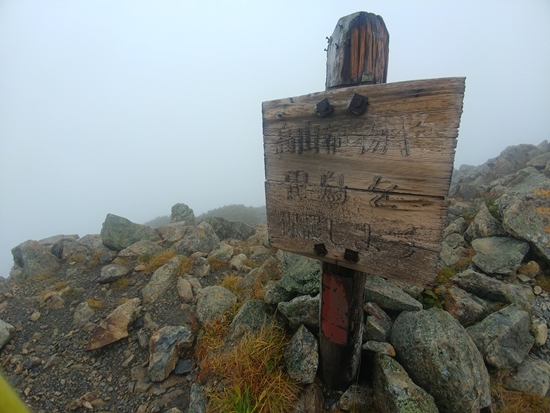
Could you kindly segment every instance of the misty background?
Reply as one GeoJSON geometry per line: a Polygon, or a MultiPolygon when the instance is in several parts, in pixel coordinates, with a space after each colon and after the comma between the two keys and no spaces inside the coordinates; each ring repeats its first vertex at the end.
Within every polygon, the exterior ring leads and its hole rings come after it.
{"type": "Polygon", "coordinates": [[[261,102],[325,90],[326,41],[341,16],[363,10],[382,15],[390,34],[389,82],[443,77],[466,76],[466,92],[454,167],[464,164],[478,165],[499,154],[507,146],[522,143],[537,144],[550,137],[550,0],[454,1],[131,1],[108,1],[0,0],[0,276],[7,276],[12,265],[11,248],[28,239],[36,240],[58,234],[98,234],[107,213],[117,214],[140,224],[162,215],[169,215],[172,204],[186,202],[197,215],[226,204],[265,205],[261,102]]]}

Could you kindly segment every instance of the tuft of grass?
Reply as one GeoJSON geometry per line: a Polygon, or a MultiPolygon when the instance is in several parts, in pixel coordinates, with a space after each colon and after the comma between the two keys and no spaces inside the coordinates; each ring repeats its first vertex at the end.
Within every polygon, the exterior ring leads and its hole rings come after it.
{"type": "Polygon", "coordinates": [[[530,393],[515,391],[506,389],[503,384],[501,378],[497,377],[491,380],[491,394],[493,400],[497,400],[502,402],[502,407],[498,408],[495,413],[522,413],[526,412],[533,413],[550,413],[550,400],[530,393]]]}
{"type": "Polygon", "coordinates": [[[56,279],[52,274],[48,273],[43,273],[35,276],[33,278],[34,281],[52,281],[56,279]]]}
{"type": "Polygon", "coordinates": [[[105,304],[105,303],[103,300],[92,297],[90,297],[86,299],[86,301],[88,305],[92,310],[96,311],[103,308],[105,304]]]}
{"type": "Polygon", "coordinates": [[[550,291],[550,276],[545,275],[543,274],[539,274],[535,279],[535,281],[536,285],[540,286],[543,290],[548,291],[550,291]]]}
{"type": "Polygon", "coordinates": [[[67,282],[64,281],[56,283],[56,284],[54,288],[57,292],[58,291],[65,289],[68,285],[68,282],[67,282]]]}
{"type": "Polygon", "coordinates": [[[62,291],[61,293],[63,296],[72,297],[76,296],[84,292],[85,291],[81,288],[77,288],[69,287],[68,288],[62,291]]]}
{"type": "Polygon", "coordinates": [[[128,276],[124,276],[111,283],[111,288],[112,288],[117,291],[123,290],[124,289],[128,287],[130,283],[130,277],[128,276]]]}
{"type": "Polygon", "coordinates": [[[183,276],[184,274],[188,274],[192,271],[194,264],[194,259],[191,258],[186,256],[183,256],[181,260],[180,264],[177,269],[176,274],[178,276],[183,276]]]}
{"type": "Polygon", "coordinates": [[[498,203],[497,205],[494,193],[490,192],[489,193],[483,194],[481,198],[484,203],[491,214],[497,220],[502,222],[502,217],[500,213],[498,203]]]}
{"type": "Polygon", "coordinates": [[[244,265],[249,267],[253,269],[256,268],[260,267],[260,265],[254,261],[248,258],[243,262],[244,265]]]}
{"type": "Polygon", "coordinates": [[[241,288],[240,283],[243,278],[237,275],[231,274],[223,278],[220,284],[223,287],[232,292],[241,300],[244,292],[245,291],[241,288]]]}
{"type": "Polygon", "coordinates": [[[227,267],[229,263],[228,261],[222,260],[215,257],[211,257],[207,259],[210,265],[211,269],[216,270],[220,270],[227,267]]]}
{"type": "Polygon", "coordinates": [[[175,251],[170,249],[159,253],[150,258],[145,264],[145,268],[144,273],[152,273],[155,271],[175,256],[175,251]]]}
{"type": "Polygon", "coordinates": [[[144,253],[137,258],[137,260],[139,264],[143,264],[145,265],[150,262],[153,257],[153,255],[149,253],[144,253]]]}
{"type": "Polygon", "coordinates": [[[203,360],[201,368],[209,372],[224,384],[223,388],[213,389],[210,394],[209,410],[215,413],[228,412],[243,412],[276,413],[289,411],[297,397],[299,386],[291,380],[284,370],[284,348],[288,344],[286,336],[282,329],[273,324],[263,326],[261,330],[254,334],[245,335],[235,346],[211,353],[203,360]]]}

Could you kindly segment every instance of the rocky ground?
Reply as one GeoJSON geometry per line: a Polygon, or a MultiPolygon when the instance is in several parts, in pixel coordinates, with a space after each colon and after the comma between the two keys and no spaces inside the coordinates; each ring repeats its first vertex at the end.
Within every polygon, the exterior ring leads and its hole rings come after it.
{"type": "Polygon", "coordinates": [[[189,207],[179,203],[172,208],[172,224],[154,229],[108,214],[99,235],[62,235],[39,241],[27,241],[12,249],[15,264],[8,280],[0,282],[0,366],[26,403],[36,412],[205,412],[209,400],[226,382],[203,370],[204,355],[199,356],[198,343],[205,339],[206,327],[234,311],[224,336],[228,349],[249,333],[257,333],[267,318],[282,326],[289,339],[283,360],[276,363],[298,388],[291,412],[347,411],[492,412],[505,411],[507,400],[495,385],[536,396],[539,411],[550,411],[547,395],[550,384],[550,341],[547,334],[550,315],[550,145],[545,141],[540,146],[522,145],[508,148],[499,156],[478,167],[461,167],[453,176],[448,222],[445,231],[436,286],[428,290],[398,284],[377,276],[369,276],[365,290],[362,379],[343,393],[328,394],[318,377],[319,262],[269,248],[266,228],[212,218],[197,224],[189,207]]]}

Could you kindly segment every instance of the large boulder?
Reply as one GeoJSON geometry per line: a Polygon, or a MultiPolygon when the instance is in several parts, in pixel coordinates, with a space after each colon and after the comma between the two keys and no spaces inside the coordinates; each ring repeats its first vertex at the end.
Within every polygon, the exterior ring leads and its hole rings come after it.
{"type": "Polygon", "coordinates": [[[423,308],[422,304],[410,296],[406,293],[394,283],[381,277],[369,275],[367,278],[365,288],[365,302],[374,302],[383,309],[391,311],[415,311],[420,310],[423,308]]]}
{"type": "Polygon", "coordinates": [[[91,251],[85,244],[78,242],[78,240],[71,237],[64,237],[57,241],[51,248],[51,252],[58,258],[64,261],[75,263],[76,262],[82,262],[86,261],[91,254],[91,251]]]}
{"type": "Polygon", "coordinates": [[[171,214],[170,223],[180,222],[184,222],[189,225],[196,225],[196,219],[193,210],[187,205],[183,203],[178,203],[173,205],[171,209],[171,214]]]}
{"type": "Polygon", "coordinates": [[[28,240],[11,249],[15,265],[22,269],[18,278],[22,280],[39,275],[46,274],[51,274],[57,271],[61,267],[61,263],[59,259],[51,253],[51,248],[33,240],[28,240]]]}
{"type": "Polygon", "coordinates": [[[138,298],[133,298],[118,307],[94,330],[92,340],[88,345],[87,350],[94,350],[105,346],[128,336],[128,327],[136,318],[140,310],[140,306],[141,300],[138,298]]]}
{"type": "Polygon", "coordinates": [[[504,382],[506,387],[512,390],[531,393],[536,395],[542,398],[546,396],[550,387],[550,365],[546,362],[540,359],[529,356],[527,356],[514,372],[506,377],[504,382]]]}
{"type": "Polygon", "coordinates": [[[149,240],[141,240],[137,242],[122,250],[118,254],[118,256],[121,257],[135,258],[144,255],[155,255],[163,251],[163,248],[156,243],[149,240]]]}
{"type": "Polygon", "coordinates": [[[221,240],[230,239],[246,240],[250,237],[256,232],[255,228],[245,223],[238,221],[233,221],[220,217],[210,217],[205,217],[204,221],[210,224],[214,230],[216,234],[221,240]]]}
{"type": "Polygon", "coordinates": [[[439,411],[432,396],[412,381],[403,367],[394,359],[384,354],[377,353],[374,359],[374,370],[373,389],[374,407],[381,413],[405,413],[409,412],[428,413],[438,413],[439,411]]]}
{"type": "Polygon", "coordinates": [[[317,294],[320,288],[321,272],[321,262],[317,260],[312,259],[295,254],[284,252],[283,256],[282,275],[278,285],[290,293],[294,293],[302,295],[311,294],[317,294]]]}
{"type": "Polygon", "coordinates": [[[495,274],[512,275],[518,270],[525,255],[529,250],[529,246],[526,242],[512,238],[504,237],[490,237],[486,238],[473,239],[472,246],[476,252],[476,254],[471,261],[484,272],[488,274],[495,274]]]}
{"type": "Polygon", "coordinates": [[[104,245],[113,250],[119,251],[124,249],[141,240],[157,241],[161,241],[161,238],[155,230],[148,226],[134,223],[127,219],[113,214],[107,214],[106,218],[102,226],[102,229],[100,234],[104,245]]]}
{"type": "Polygon", "coordinates": [[[298,328],[302,323],[311,328],[315,328],[319,326],[319,303],[320,299],[319,295],[312,297],[307,295],[305,296],[300,296],[293,299],[289,302],[279,302],[277,309],[288,319],[291,328],[298,328]]]}
{"type": "Polygon", "coordinates": [[[501,223],[494,217],[490,213],[485,203],[482,203],[479,211],[476,215],[473,222],[469,226],[464,234],[464,238],[470,242],[475,239],[480,238],[499,236],[505,236],[506,232],[503,228],[501,223]]]}
{"type": "Polygon", "coordinates": [[[148,375],[149,379],[154,382],[160,382],[167,378],[170,373],[174,370],[179,357],[184,355],[191,348],[194,341],[194,337],[190,329],[184,326],[165,326],[152,335],[149,342],[150,354],[149,358],[148,375]]]}
{"type": "Polygon", "coordinates": [[[521,183],[510,189],[501,197],[499,198],[498,202],[503,219],[503,227],[511,234],[528,242],[536,253],[548,262],[550,262],[550,179],[542,174],[537,173],[533,174],[529,174],[521,183]]]}
{"type": "Polygon", "coordinates": [[[153,303],[166,292],[168,288],[173,287],[175,277],[183,257],[177,256],[171,259],[155,271],[147,284],[142,290],[142,296],[145,303],[153,303]]]}
{"type": "Polygon", "coordinates": [[[487,364],[500,369],[511,369],[517,367],[525,358],[534,344],[534,339],[530,334],[530,317],[527,312],[514,305],[509,306],[492,314],[476,325],[467,328],[467,332],[472,338],[487,364]]]}
{"type": "Polygon", "coordinates": [[[237,302],[237,297],[232,292],[221,286],[210,286],[204,288],[200,293],[197,302],[197,308],[196,312],[198,321],[202,323],[210,322],[221,316],[237,302]]]}
{"type": "Polygon", "coordinates": [[[181,239],[172,246],[179,253],[185,255],[190,255],[197,252],[205,253],[209,253],[214,250],[220,241],[211,226],[207,222],[202,222],[196,226],[183,226],[183,235],[181,239]]]}
{"type": "Polygon", "coordinates": [[[414,382],[433,396],[439,409],[443,413],[475,413],[491,404],[489,376],[481,355],[472,340],[461,325],[446,312],[436,308],[412,312],[404,312],[399,315],[392,328],[390,342],[395,348],[399,360],[414,382]]]}

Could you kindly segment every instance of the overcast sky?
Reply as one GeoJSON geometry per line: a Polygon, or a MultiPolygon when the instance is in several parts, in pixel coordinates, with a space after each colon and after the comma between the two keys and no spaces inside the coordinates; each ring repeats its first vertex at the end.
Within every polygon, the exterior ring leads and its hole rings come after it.
{"type": "Polygon", "coordinates": [[[499,154],[506,146],[522,143],[538,144],[550,136],[550,0],[486,1],[202,1],[100,1],[0,0],[0,276],[7,276],[12,263],[11,248],[28,239],[40,239],[53,235],[99,233],[107,212],[141,223],[170,212],[172,204],[184,201],[198,214],[226,204],[265,205],[261,112],[261,102],[324,90],[326,43],[340,17],[361,10],[382,15],[391,36],[388,82],[443,77],[466,76],[466,91],[455,162],[478,165],[499,154]]]}

